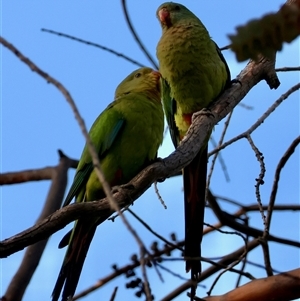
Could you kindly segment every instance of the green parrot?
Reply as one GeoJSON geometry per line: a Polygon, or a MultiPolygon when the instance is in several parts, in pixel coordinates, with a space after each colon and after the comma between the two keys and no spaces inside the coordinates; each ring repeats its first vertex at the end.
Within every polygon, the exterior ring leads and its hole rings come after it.
{"type": "MultiPolygon", "coordinates": [[[[160,73],[149,68],[141,68],[133,72],[122,81],[116,89],[114,101],[100,114],[92,126],[89,133],[98,153],[104,175],[110,186],[123,184],[129,181],[146,166],[156,159],[158,149],[163,140],[164,122],[164,116],[161,103],[160,84],[160,73]]],[[[88,249],[98,224],[104,221],[107,217],[96,218],[83,217],[77,220],[70,235],[66,235],[59,247],[68,244],[68,248],[57,280],[52,295],[52,300],[57,301],[62,290],[62,301],[66,301],[74,295],[88,249]]],[[[105,197],[102,185],[99,181],[94,169],[92,159],[86,145],[82,153],[76,172],[73,183],[63,205],[68,205],[75,196],[76,202],[87,202],[97,200],[105,197]]]]}
{"type": "MultiPolygon", "coordinates": [[[[200,20],[189,10],[181,4],[169,2],[163,4],[157,9],[157,16],[162,28],[162,35],[157,46],[157,57],[159,61],[159,70],[161,74],[162,88],[162,102],[174,146],[177,147],[191,125],[193,113],[209,106],[231,83],[229,69],[224,58],[215,42],[211,39],[207,30],[200,20]]],[[[196,281],[201,273],[201,250],[200,246],[202,241],[205,200],[207,164],[207,142],[189,165],[185,167],[183,172],[185,215],[185,246],[186,272],[191,271],[191,278],[196,281]]]]}

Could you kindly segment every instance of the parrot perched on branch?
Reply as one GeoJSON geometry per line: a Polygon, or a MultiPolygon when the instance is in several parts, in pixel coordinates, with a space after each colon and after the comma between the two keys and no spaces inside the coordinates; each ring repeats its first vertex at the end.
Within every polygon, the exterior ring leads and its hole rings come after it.
{"type": "MultiPolygon", "coordinates": [[[[193,113],[209,106],[231,83],[229,69],[225,60],[218,47],[210,37],[208,31],[199,19],[183,5],[170,2],[161,5],[157,10],[157,16],[162,28],[162,35],[157,46],[157,57],[159,61],[159,68],[162,78],[162,101],[172,140],[176,148],[191,125],[193,113]]],[[[191,271],[191,279],[197,280],[201,272],[201,251],[200,247],[202,239],[205,201],[207,163],[207,142],[189,165],[185,167],[183,172],[184,184],[185,224],[185,246],[186,272],[191,271]]],[[[206,139],[208,143],[210,134],[206,139]]]]}
{"type": "MultiPolygon", "coordinates": [[[[99,116],[91,127],[89,134],[99,156],[100,162],[106,181],[112,186],[126,183],[150,163],[156,159],[158,149],[163,140],[164,118],[161,102],[160,85],[160,73],[149,68],[140,68],[129,75],[120,83],[115,92],[115,99],[99,116]]],[[[68,242],[59,245],[68,244],[68,248],[56,283],[52,295],[52,300],[57,301],[62,290],[62,301],[66,301],[74,295],[86,255],[90,244],[99,223],[105,220],[109,216],[93,218],[86,216],[77,220],[70,235],[66,235],[68,242]]],[[[64,206],[68,205],[75,196],[76,202],[87,202],[101,199],[105,196],[102,186],[94,170],[92,159],[87,146],[85,146],[78,165],[72,186],[64,202],[64,206]]]]}

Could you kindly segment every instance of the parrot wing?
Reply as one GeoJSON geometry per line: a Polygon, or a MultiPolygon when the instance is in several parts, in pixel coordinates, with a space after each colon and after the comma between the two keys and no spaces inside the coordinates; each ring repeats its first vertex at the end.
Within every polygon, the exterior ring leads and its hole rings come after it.
{"type": "Polygon", "coordinates": [[[170,90],[170,86],[168,82],[165,79],[161,78],[163,88],[162,89],[163,94],[162,96],[163,106],[165,114],[169,128],[170,135],[175,148],[177,148],[179,142],[178,138],[179,136],[179,132],[177,127],[175,121],[174,117],[177,109],[176,100],[169,95],[171,95],[170,90]]]}
{"type": "Polygon", "coordinates": [[[231,75],[230,70],[226,61],[220,49],[217,44],[213,41],[212,41],[215,45],[217,52],[222,62],[224,63],[227,75],[227,77],[224,89],[222,90],[220,94],[221,94],[225,91],[224,90],[230,87],[232,83],[231,79],[231,75]]]}
{"type": "MultiPolygon", "coordinates": [[[[97,118],[92,127],[89,134],[98,154],[100,160],[111,147],[117,136],[122,129],[125,124],[125,120],[119,111],[113,109],[115,101],[113,103],[109,105],[103,113],[97,118]],[[105,123],[108,119],[110,123],[105,123]]],[[[65,206],[69,204],[75,196],[77,196],[82,189],[85,185],[90,175],[94,168],[91,156],[87,147],[85,147],[78,165],[77,170],[73,183],[65,200],[63,206],[65,206]]]]}
{"type": "MultiPolygon", "coordinates": [[[[53,300],[57,300],[64,284],[66,285],[63,293],[63,300],[67,299],[69,294],[73,293],[77,285],[85,257],[94,234],[98,223],[93,223],[89,224],[85,218],[77,221],[73,229],[65,235],[59,244],[59,249],[69,245],[64,262],[52,294],[53,300]]],[[[114,109],[114,101],[99,116],[93,124],[89,134],[99,156],[100,160],[111,147],[125,124],[125,120],[120,112],[114,109]]],[[[68,205],[74,197],[77,197],[76,202],[81,202],[85,200],[83,190],[94,167],[91,156],[86,145],[79,162],[74,180],[63,206],[68,205]]]]}

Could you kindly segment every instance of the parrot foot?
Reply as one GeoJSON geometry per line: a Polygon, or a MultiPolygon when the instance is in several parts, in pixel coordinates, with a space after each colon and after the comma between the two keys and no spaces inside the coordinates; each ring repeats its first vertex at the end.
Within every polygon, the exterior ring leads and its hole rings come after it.
{"type": "Polygon", "coordinates": [[[240,84],[241,87],[242,85],[241,81],[237,79],[233,79],[233,81],[232,79],[230,83],[232,84],[230,85],[235,84],[240,84]]]}
{"type": "Polygon", "coordinates": [[[192,123],[194,122],[197,117],[198,119],[198,116],[202,116],[204,115],[209,117],[213,117],[214,115],[211,111],[210,109],[204,108],[202,110],[197,112],[193,113],[192,118],[192,123]]]}
{"type": "Polygon", "coordinates": [[[134,185],[130,184],[125,184],[123,185],[113,186],[111,189],[111,190],[113,194],[118,192],[126,194],[126,191],[124,190],[133,190],[135,189],[134,185]]]}

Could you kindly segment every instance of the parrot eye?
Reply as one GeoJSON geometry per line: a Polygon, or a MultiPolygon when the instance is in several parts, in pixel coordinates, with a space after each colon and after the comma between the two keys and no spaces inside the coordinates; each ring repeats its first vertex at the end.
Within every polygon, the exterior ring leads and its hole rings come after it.
{"type": "Polygon", "coordinates": [[[180,6],[176,5],[175,8],[176,11],[179,11],[180,10],[180,6]]]}
{"type": "Polygon", "coordinates": [[[141,75],[141,73],[137,73],[133,76],[136,78],[139,78],[141,75]]]}

